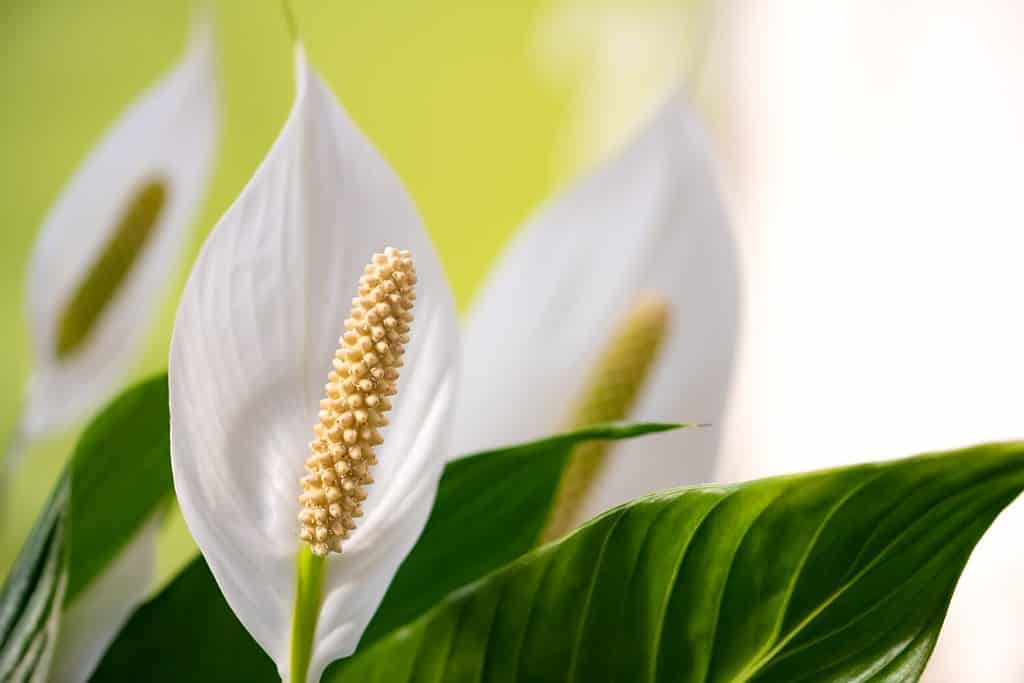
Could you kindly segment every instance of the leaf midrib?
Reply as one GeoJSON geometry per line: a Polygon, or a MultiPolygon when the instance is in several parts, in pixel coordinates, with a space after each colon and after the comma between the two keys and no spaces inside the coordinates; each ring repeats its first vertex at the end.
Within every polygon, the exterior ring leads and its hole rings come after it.
{"type": "Polygon", "coordinates": [[[650,683],[656,683],[660,662],[661,641],[663,637],[665,620],[677,580],[680,568],[692,546],[693,540],[697,535],[708,517],[724,502],[733,496],[737,490],[733,489],[728,491],[710,505],[695,525],[686,542],[681,548],[673,567],[659,611],[659,618],[657,622],[657,629],[651,651],[652,655],[648,671],[650,683]]]}
{"type": "MultiPolygon", "coordinates": [[[[851,588],[882,560],[894,546],[902,540],[919,523],[918,519],[897,535],[879,551],[871,561],[833,592],[816,608],[797,624],[770,649],[733,679],[733,683],[747,683],[769,663],[798,635],[806,628],[822,613],[851,588]]],[[[957,498],[964,496],[981,485],[1005,475],[1005,471],[1000,469],[979,479],[956,495],[957,498]]],[[[927,508],[921,516],[930,512],[949,498],[938,500],[927,508]]],[[[1024,474],[1018,475],[1024,479],[1024,474]]]]}
{"type": "Polygon", "coordinates": [[[570,663],[566,676],[566,682],[575,680],[575,671],[579,657],[580,646],[587,621],[594,589],[597,583],[606,550],[611,539],[622,520],[626,517],[626,512],[618,516],[612,524],[603,540],[597,557],[589,584],[586,597],[582,608],[577,629],[572,648],[570,663]]]}
{"type": "MultiPolygon", "coordinates": [[[[882,470],[869,477],[864,481],[854,487],[833,505],[817,527],[807,546],[806,550],[792,575],[771,636],[767,641],[765,646],[755,656],[753,662],[759,662],[772,651],[772,643],[776,641],[781,634],[786,615],[798,582],[802,576],[807,562],[814,550],[822,533],[838,511],[842,509],[849,500],[862,490],[882,477],[886,473],[882,470]]],[[[747,675],[749,669],[745,669],[740,672],[738,681],[745,681],[758,672],[755,670],[747,675]]]]}

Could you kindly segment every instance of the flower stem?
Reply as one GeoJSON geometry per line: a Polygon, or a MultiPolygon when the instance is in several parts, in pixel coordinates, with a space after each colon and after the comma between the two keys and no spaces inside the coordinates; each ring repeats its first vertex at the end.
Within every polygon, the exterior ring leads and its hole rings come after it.
{"type": "Polygon", "coordinates": [[[289,0],[281,0],[281,7],[285,22],[291,38],[293,42],[298,42],[298,30],[296,21],[294,11],[289,0]]]}
{"type": "Polygon", "coordinates": [[[292,627],[290,671],[290,682],[295,683],[306,683],[317,624],[320,610],[325,569],[324,558],[314,555],[307,544],[303,543],[297,555],[296,590],[292,627]]]}

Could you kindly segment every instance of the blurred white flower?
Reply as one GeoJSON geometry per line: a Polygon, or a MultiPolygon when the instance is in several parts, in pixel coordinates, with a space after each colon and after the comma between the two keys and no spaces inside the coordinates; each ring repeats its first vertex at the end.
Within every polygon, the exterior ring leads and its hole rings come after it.
{"type": "Polygon", "coordinates": [[[253,178],[210,235],[191,273],[176,318],[169,365],[173,468],[176,492],[185,518],[226,599],[245,627],[276,663],[283,678],[289,675],[290,637],[296,592],[296,554],[299,548],[298,496],[311,434],[352,295],[370,255],[389,244],[412,252],[418,275],[416,317],[388,427],[372,475],[376,481],[363,505],[364,515],[345,542],[343,555],[328,557],[308,679],[315,682],[330,661],[351,654],[398,567],[426,523],[444,464],[455,390],[459,338],[452,297],[432,245],[401,182],[352,123],[298,48],[296,55],[297,98],[285,126],[253,178]]]}
{"type": "Polygon", "coordinates": [[[512,242],[475,299],[464,328],[464,357],[453,453],[461,454],[539,437],[566,429],[571,410],[580,400],[589,372],[625,317],[642,297],[653,294],[666,303],[670,329],[628,418],[714,422],[712,429],[670,433],[619,445],[580,512],[581,520],[634,497],[679,484],[708,481],[714,468],[733,357],[738,313],[736,261],[732,239],[718,194],[707,139],[682,93],[676,93],[614,156],[541,208],[512,242]]]}
{"type": "Polygon", "coordinates": [[[218,130],[218,105],[215,49],[212,24],[206,16],[198,21],[184,58],[124,113],[76,171],[49,212],[32,253],[28,269],[26,293],[35,362],[17,443],[19,447],[46,433],[63,428],[97,408],[113,394],[138,355],[170,271],[178,257],[207,186],[218,130]]]}
{"type": "MultiPolygon", "coordinates": [[[[717,80],[729,83],[730,99],[723,106],[738,193],[737,232],[745,256],[746,310],[737,393],[726,441],[724,479],[738,479],[1024,436],[1019,389],[1024,383],[1024,318],[1019,314],[1024,233],[1019,171],[1024,152],[1024,54],[1017,47],[1024,36],[1024,7],[1016,2],[838,0],[830,3],[762,1],[735,4],[728,33],[728,60],[717,80]]],[[[931,682],[975,681],[1010,683],[1024,679],[1024,652],[1020,647],[1024,594],[1018,578],[1023,564],[1020,505],[1009,508],[987,533],[967,566],[926,677],[931,682]]]]}

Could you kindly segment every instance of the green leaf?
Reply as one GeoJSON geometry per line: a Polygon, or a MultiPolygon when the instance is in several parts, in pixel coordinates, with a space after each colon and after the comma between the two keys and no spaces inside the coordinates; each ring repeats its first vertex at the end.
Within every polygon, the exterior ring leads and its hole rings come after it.
{"type": "Polygon", "coordinates": [[[62,476],[20,553],[0,594],[0,681],[30,681],[55,643],[57,619],[67,580],[66,564],[67,508],[69,489],[67,477],[62,476]]]}
{"type": "Polygon", "coordinates": [[[151,683],[193,681],[215,681],[219,683],[275,683],[280,680],[273,662],[240,624],[221,594],[203,558],[199,556],[185,568],[160,594],[137,611],[112,645],[91,678],[90,682],[144,680],[151,683]]]}
{"type": "MultiPolygon", "coordinates": [[[[592,439],[622,439],[675,428],[671,425],[602,425],[524,445],[487,452],[453,461],[446,467],[431,517],[417,545],[402,565],[361,642],[363,648],[426,611],[453,590],[482,577],[532,548],[545,522],[562,470],[574,445],[592,439]]],[[[92,681],[119,681],[144,670],[151,681],[179,681],[184,674],[196,679],[226,681],[277,681],[276,670],[267,656],[245,659],[241,654],[258,648],[227,606],[202,558],[197,558],[180,576],[135,615],[112,646],[92,681]],[[216,623],[217,629],[195,628],[195,624],[216,623]]]]}
{"type": "Polygon", "coordinates": [[[766,480],[735,486],[686,488],[647,497],[607,513],[561,541],[528,554],[507,567],[455,593],[420,618],[346,660],[327,681],[540,681],[703,681],[716,683],[826,681],[910,681],[918,679],[937,637],[953,589],[972,548],[998,513],[1024,489],[1024,443],[983,446],[951,453],[766,480]]]}
{"type": "Polygon", "coordinates": [[[69,605],[107,565],[169,496],[173,488],[170,462],[167,375],[162,375],[127,390],[106,407],[85,430],[76,447],[70,466],[72,476],[71,515],[73,533],[70,540],[69,579],[65,602],[69,605]]]}
{"type": "Polygon", "coordinates": [[[135,386],[113,401],[85,430],[66,469],[57,484],[0,593],[0,681],[29,679],[54,645],[61,606],[71,604],[106,567],[167,498],[172,489],[169,455],[168,409],[166,376],[135,386]]]}
{"type": "Polygon", "coordinates": [[[658,424],[617,425],[609,423],[513,447],[490,451],[456,460],[447,465],[429,521],[418,543],[403,563],[361,641],[362,648],[426,611],[447,594],[506,564],[534,547],[546,521],[564,468],[574,447],[579,443],[597,440],[620,440],[673,429],[678,425],[658,424]]]}

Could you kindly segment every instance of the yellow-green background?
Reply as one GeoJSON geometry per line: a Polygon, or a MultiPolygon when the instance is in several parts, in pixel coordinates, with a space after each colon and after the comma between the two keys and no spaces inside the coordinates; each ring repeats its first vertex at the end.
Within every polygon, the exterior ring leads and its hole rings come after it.
{"type": "MultiPolygon", "coordinates": [[[[311,60],[408,185],[438,247],[460,307],[464,307],[505,240],[532,209],[579,165],[565,154],[565,138],[579,112],[573,79],[557,85],[537,67],[536,29],[556,0],[509,0],[483,3],[454,0],[376,0],[372,2],[296,0],[293,8],[311,60]]],[[[23,279],[26,262],[37,228],[69,175],[124,107],[176,60],[183,47],[192,7],[190,2],[101,0],[66,2],[35,0],[0,4],[0,149],[0,205],[3,209],[0,269],[0,438],[12,428],[31,366],[30,342],[25,324],[23,279]]],[[[161,316],[135,374],[141,376],[164,369],[175,299],[204,236],[241,189],[279,131],[292,100],[292,52],[279,4],[274,0],[225,0],[214,3],[222,63],[223,133],[212,184],[187,251],[161,305],[161,316]]],[[[74,430],[39,445],[4,496],[0,571],[9,564],[74,441],[74,430]]],[[[161,574],[165,575],[190,552],[190,541],[180,519],[173,519],[161,549],[161,574]]]]}

